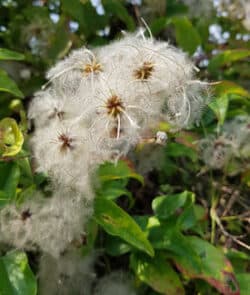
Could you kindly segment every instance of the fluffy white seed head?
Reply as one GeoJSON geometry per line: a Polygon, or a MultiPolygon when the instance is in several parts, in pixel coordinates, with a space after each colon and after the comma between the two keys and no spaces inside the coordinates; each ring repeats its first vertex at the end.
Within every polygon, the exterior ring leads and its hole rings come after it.
{"type": "Polygon", "coordinates": [[[67,295],[71,294],[86,295],[91,295],[92,284],[95,278],[94,269],[94,261],[95,256],[91,254],[85,257],[76,251],[69,250],[62,255],[57,259],[49,255],[43,255],[40,262],[39,281],[39,294],[44,295],[50,294],[67,295]]]}
{"type": "Polygon", "coordinates": [[[74,119],[62,122],[55,122],[49,126],[42,128],[36,130],[30,142],[35,160],[36,170],[39,172],[45,172],[57,183],[65,187],[71,187],[83,191],[88,186],[89,180],[89,167],[90,161],[89,156],[89,152],[91,148],[89,145],[87,130],[80,122],[74,122],[74,119]]]}
{"type": "Polygon", "coordinates": [[[56,122],[63,122],[72,119],[74,119],[82,114],[81,108],[82,102],[80,97],[71,93],[69,97],[62,89],[56,87],[54,88],[50,88],[44,91],[39,91],[34,98],[31,103],[29,107],[28,114],[28,118],[34,121],[35,127],[38,128],[47,127],[56,122]]]}
{"type": "Polygon", "coordinates": [[[121,272],[115,272],[108,275],[106,276],[99,281],[95,289],[94,294],[95,295],[136,295],[136,294],[131,282],[126,274],[121,272]]]}
{"type": "Polygon", "coordinates": [[[6,244],[18,249],[22,249],[31,250],[35,249],[35,242],[32,237],[33,233],[33,225],[34,217],[39,212],[43,205],[41,195],[36,195],[35,197],[26,203],[20,206],[14,204],[6,205],[0,212],[0,244],[6,244]],[[36,213],[32,217],[32,212],[36,213]]]}
{"type": "Polygon", "coordinates": [[[35,120],[36,131],[31,141],[35,159],[38,165],[38,171],[45,171],[54,179],[60,183],[67,182],[67,174],[78,180],[85,175],[93,164],[100,163],[104,160],[113,160],[124,155],[142,139],[147,130],[156,126],[163,119],[172,125],[174,131],[188,126],[199,119],[201,111],[207,101],[203,98],[208,85],[194,79],[194,66],[184,53],[164,42],[145,37],[143,33],[134,34],[128,34],[123,38],[114,42],[109,45],[98,48],[92,51],[85,48],[73,51],[71,55],[60,62],[48,72],[47,76],[50,81],[50,88],[38,94],[31,105],[28,117],[35,120]],[[69,129],[67,133],[58,131],[62,125],[69,129]],[[54,134],[55,130],[62,135],[54,134]],[[66,152],[62,153],[63,148],[66,152]]]}
{"type": "MultiPolygon", "coordinates": [[[[29,244],[39,248],[53,256],[58,257],[84,229],[84,225],[90,213],[93,197],[90,180],[98,165],[107,160],[115,160],[125,155],[139,143],[145,141],[145,135],[150,133],[158,126],[160,121],[165,121],[171,125],[173,130],[184,128],[199,120],[202,109],[207,102],[203,95],[207,89],[207,85],[195,79],[194,71],[195,67],[183,52],[171,46],[167,42],[157,41],[152,38],[146,38],[142,32],[135,34],[128,34],[123,38],[112,43],[92,51],[84,48],[73,51],[69,56],[49,70],[47,77],[49,81],[42,91],[38,92],[31,103],[28,114],[29,118],[34,121],[35,130],[30,140],[35,170],[46,173],[51,179],[53,189],[57,191],[52,198],[46,199],[39,197],[34,201],[26,201],[23,206],[27,206],[26,215],[32,214],[24,221],[19,218],[22,212],[13,205],[7,206],[1,215],[11,235],[6,234],[2,239],[18,247],[25,247],[29,244]]],[[[149,142],[164,144],[167,138],[166,133],[159,132],[149,142]]]]}
{"type": "Polygon", "coordinates": [[[208,136],[208,137],[200,142],[200,146],[202,153],[202,158],[208,167],[215,169],[222,169],[228,162],[232,157],[233,155],[232,147],[231,142],[227,142],[223,136],[217,138],[214,136],[208,136]]]}
{"type": "Polygon", "coordinates": [[[47,74],[47,78],[49,79],[49,82],[54,82],[59,84],[63,89],[69,93],[71,92],[76,93],[78,89],[83,84],[87,90],[90,87],[94,87],[96,81],[98,81],[98,76],[102,73],[104,66],[98,59],[92,51],[84,48],[73,51],[70,56],[61,61],[58,62],[56,66],[50,69],[47,74]]]}
{"type": "Polygon", "coordinates": [[[72,244],[74,240],[79,240],[81,234],[84,234],[84,226],[92,212],[92,205],[86,202],[85,197],[74,192],[69,193],[64,191],[59,191],[50,198],[44,198],[39,193],[19,207],[13,204],[5,206],[0,212],[0,242],[14,246],[15,248],[28,250],[35,249],[40,250],[53,256],[57,257],[72,244]]]}
{"type": "Polygon", "coordinates": [[[232,120],[225,123],[221,131],[218,135],[211,135],[201,140],[199,144],[203,161],[205,162],[207,166],[213,169],[225,169],[230,170],[230,166],[233,168],[232,173],[238,172],[247,165],[247,161],[250,157],[250,147],[249,143],[250,129],[250,118],[247,116],[238,116],[232,120]],[[242,158],[244,160],[242,163],[242,158]]]}

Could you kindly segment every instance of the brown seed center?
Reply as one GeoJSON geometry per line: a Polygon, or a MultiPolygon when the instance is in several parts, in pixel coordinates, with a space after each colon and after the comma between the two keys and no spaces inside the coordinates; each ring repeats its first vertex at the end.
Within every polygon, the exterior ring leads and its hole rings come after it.
{"type": "Polygon", "coordinates": [[[102,71],[102,65],[96,61],[94,61],[91,63],[86,64],[83,71],[84,71],[84,73],[88,75],[88,74],[93,73],[98,73],[102,71]]]}
{"type": "Polygon", "coordinates": [[[27,209],[25,210],[21,213],[21,217],[22,221],[26,221],[28,219],[32,216],[32,214],[30,210],[31,209],[27,209]]]}
{"type": "Polygon", "coordinates": [[[120,98],[116,95],[112,95],[106,102],[106,107],[108,115],[110,115],[115,118],[124,110],[124,107],[122,102],[120,98]]]}
{"type": "Polygon", "coordinates": [[[73,139],[66,135],[66,134],[63,133],[59,135],[58,139],[61,143],[60,150],[61,152],[65,152],[65,151],[73,149],[73,139]]]}
{"type": "Polygon", "coordinates": [[[134,77],[139,80],[145,80],[149,79],[152,75],[152,73],[154,70],[154,64],[150,62],[144,62],[142,66],[135,70],[134,71],[134,77]]]}

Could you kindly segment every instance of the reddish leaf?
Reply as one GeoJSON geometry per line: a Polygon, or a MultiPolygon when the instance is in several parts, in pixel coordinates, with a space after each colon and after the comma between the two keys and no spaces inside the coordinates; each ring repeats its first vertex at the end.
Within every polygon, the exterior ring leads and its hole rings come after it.
{"type": "Polygon", "coordinates": [[[180,272],[181,272],[186,276],[192,279],[197,278],[205,280],[223,294],[226,295],[240,295],[239,285],[233,272],[233,269],[230,263],[226,258],[221,251],[209,243],[197,237],[187,237],[187,238],[195,251],[200,256],[201,260],[201,270],[199,271],[195,270],[190,262],[190,257],[184,256],[174,257],[175,263],[180,272]]]}

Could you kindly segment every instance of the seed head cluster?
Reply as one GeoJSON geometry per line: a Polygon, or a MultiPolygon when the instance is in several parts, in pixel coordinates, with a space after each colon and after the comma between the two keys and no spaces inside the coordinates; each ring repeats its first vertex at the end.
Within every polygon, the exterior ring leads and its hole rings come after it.
{"type": "MultiPolygon", "coordinates": [[[[47,72],[48,83],[35,96],[30,105],[27,116],[34,125],[34,130],[30,140],[33,164],[36,171],[48,174],[54,193],[49,197],[43,197],[38,193],[20,205],[13,204],[6,206],[0,213],[0,242],[24,249],[38,249],[44,253],[44,259],[55,259],[55,275],[59,276],[62,268],[62,256],[85,232],[85,225],[92,211],[93,194],[91,180],[98,166],[105,161],[115,161],[124,156],[147,136],[146,141],[157,144],[164,144],[167,138],[166,133],[156,127],[163,121],[167,122],[173,132],[198,122],[202,110],[207,102],[207,84],[195,79],[196,68],[183,52],[165,42],[157,41],[151,37],[147,39],[141,31],[136,34],[127,35],[109,45],[90,50],[86,48],[77,49],[47,72]],[[147,139],[150,132],[151,139],[147,139]]],[[[66,285],[71,286],[74,276],[73,272],[68,274],[69,279],[66,285]]],[[[109,291],[100,292],[104,286],[96,290],[96,294],[110,294],[109,291]]],[[[66,260],[73,261],[69,253],[66,260]]],[[[41,280],[45,276],[42,271],[41,280]]],[[[56,285],[50,288],[60,288],[56,285]]]]}
{"type": "Polygon", "coordinates": [[[225,123],[222,129],[218,134],[214,134],[200,140],[199,144],[202,158],[206,165],[212,169],[221,170],[226,170],[229,175],[233,175],[250,166],[250,147],[249,143],[250,131],[250,120],[249,116],[238,116],[233,119],[225,123]]]}

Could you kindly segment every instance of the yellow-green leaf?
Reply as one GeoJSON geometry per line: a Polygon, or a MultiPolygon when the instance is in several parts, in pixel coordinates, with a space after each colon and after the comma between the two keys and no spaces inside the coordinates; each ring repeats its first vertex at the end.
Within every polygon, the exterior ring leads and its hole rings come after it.
{"type": "Polygon", "coordinates": [[[12,156],[16,155],[21,149],[24,141],[23,135],[18,126],[15,120],[11,118],[5,118],[0,121],[0,153],[3,157],[12,156]]]}
{"type": "Polygon", "coordinates": [[[231,64],[233,62],[235,62],[243,59],[250,56],[250,50],[244,49],[229,49],[231,50],[226,50],[214,56],[210,61],[208,68],[211,72],[214,72],[219,68],[223,66],[231,64]]]}
{"type": "Polygon", "coordinates": [[[250,95],[250,94],[246,89],[234,82],[225,80],[223,81],[222,81],[215,86],[215,95],[218,96],[222,96],[228,94],[235,94],[240,96],[249,97],[250,95]]]}
{"type": "Polygon", "coordinates": [[[216,116],[220,125],[224,125],[223,124],[225,120],[228,108],[229,100],[228,95],[223,95],[213,100],[209,105],[210,108],[212,109],[216,116]]]}

